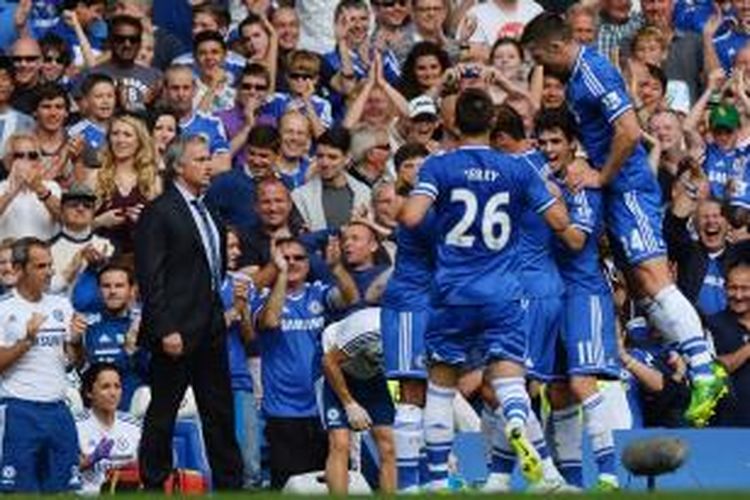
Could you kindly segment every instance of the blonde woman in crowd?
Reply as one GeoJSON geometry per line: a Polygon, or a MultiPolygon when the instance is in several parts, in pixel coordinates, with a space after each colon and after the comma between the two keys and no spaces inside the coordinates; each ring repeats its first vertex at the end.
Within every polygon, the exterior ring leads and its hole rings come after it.
{"type": "Polygon", "coordinates": [[[145,125],[141,120],[131,115],[123,115],[114,119],[108,135],[108,146],[103,155],[101,167],[96,176],[95,189],[99,205],[94,224],[100,234],[110,239],[123,254],[130,254],[133,250],[133,230],[144,206],[161,192],[161,183],[159,179],[154,145],[145,125]]]}

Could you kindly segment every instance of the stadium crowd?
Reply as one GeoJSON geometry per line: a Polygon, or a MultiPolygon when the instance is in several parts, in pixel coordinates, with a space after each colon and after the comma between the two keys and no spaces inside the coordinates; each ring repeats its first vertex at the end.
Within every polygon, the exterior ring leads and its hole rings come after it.
{"type": "Polygon", "coordinates": [[[488,472],[484,492],[508,491],[516,461],[531,488],[547,492],[577,488],[618,489],[612,431],[631,427],[750,426],[750,116],[750,0],[0,0],[0,413],[0,490],[11,492],[99,491],[116,470],[140,467],[146,487],[160,487],[171,457],[156,455],[158,436],[171,435],[184,386],[163,395],[180,358],[193,360],[180,382],[192,386],[179,413],[200,414],[215,489],[278,489],[323,470],[329,492],[346,493],[364,431],[370,431],[379,459],[378,487],[385,492],[454,489],[462,485],[451,447],[458,429],[484,433],[488,472]],[[169,194],[186,203],[180,224],[195,236],[191,248],[171,250],[186,275],[203,272],[206,286],[164,287],[168,257],[156,251],[183,235],[156,222],[169,194]],[[241,459],[236,481],[218,471],[232,460],[228,450],[217,450],[216,421],[229,415],[241,459]],[[171,303],[195,319],[221,303],[221,327],[180,333],[171,323],[194,324],[162,313],[171,303]],[[590,439],[598,478],[584,485],[582,440],[590,439]],[[232,398],[212,400],[206,387],[208,376],[227,378],[232,398]],[[222,362],[207,368],[199,361],[218,332],[222,362]]]}

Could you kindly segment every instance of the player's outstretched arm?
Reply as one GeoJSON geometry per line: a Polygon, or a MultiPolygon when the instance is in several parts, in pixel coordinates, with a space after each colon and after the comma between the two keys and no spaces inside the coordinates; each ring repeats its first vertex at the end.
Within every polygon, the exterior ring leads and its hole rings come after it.
{"type": "Polygon", "coordinates": [[[399,215],[399,221],[406,226],[411,228],[420,224],[429,210],[433,203],[433,198],[429,196],[421,194],[413,194],[408,198],[399,215]]]}
{"type": "Polygon", "coordinates": [[[568,212],[565,206],[558,200],[553,203],[544,213],[545,220],[555,233],[571,250],[578,251],[582,249],[586,240],[586,234],[581,230],[576,228],[571,224],[568,212]]]}
{"type": "Polygon", "coordinates": [[[613,123],[614,135],[608,157],[606,162],[602,167],[600,175],[600,185],[604,186],[610,183],[617,175],[625,162],[632,154],[641,140],[641,130],[637,116],[634,111],[631,109],[622,113],[613,123]]]}

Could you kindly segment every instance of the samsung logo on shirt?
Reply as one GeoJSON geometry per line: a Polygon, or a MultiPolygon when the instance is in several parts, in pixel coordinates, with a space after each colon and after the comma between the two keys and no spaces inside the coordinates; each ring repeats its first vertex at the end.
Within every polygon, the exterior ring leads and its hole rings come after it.
{"type": "Polygon", "coordinates": [[[322,315],[314,318],[282,318],[281,323],[281,331],[310,331],[319,330],[323,328],[325,324],[325,319],[322,315]]]}

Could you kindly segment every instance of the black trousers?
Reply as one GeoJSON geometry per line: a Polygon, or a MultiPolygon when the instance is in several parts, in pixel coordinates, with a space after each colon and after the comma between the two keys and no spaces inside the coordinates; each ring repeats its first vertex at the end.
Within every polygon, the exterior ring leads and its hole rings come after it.
{"type": "Polygon", "coordinates": [[[266,421],[265,434],[269,449],[269,457],[272,489],[281,490],[291,476],[324,469],[328,453],[328,437],[321,424],[320,418],[301,418],[267,417],[266,421]]]}
{"type": "Polygon", "coordinates": [[[213,488],[217,490],[241,489],[242,485],[243,462],[235,436],[233,404],[225,338],[221,336],[210,339],[206,336],[192,352],[175,359],[160,352],[153,352],[150,361],[151,399],[145,418],[139,453],[139,462],[142,481],[147,489],[161,489],[172,470],[172,441],[176,415],[188,385],[192,385],[200,416],[207,455],[212,474],[213,488]]]}

